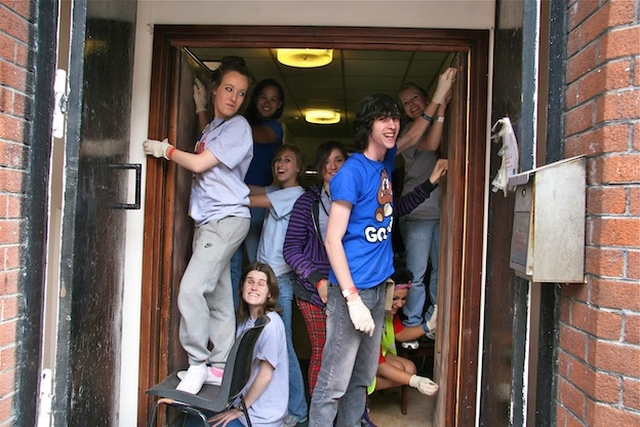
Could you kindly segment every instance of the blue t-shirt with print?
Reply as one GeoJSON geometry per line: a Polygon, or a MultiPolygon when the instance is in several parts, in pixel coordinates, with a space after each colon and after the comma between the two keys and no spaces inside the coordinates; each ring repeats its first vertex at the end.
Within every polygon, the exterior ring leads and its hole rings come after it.
{"type": "MultiPolygon", "coordinates": [[[[393,252],[391,234],[393,223],[393,193],[391,181],[397,149],[395,147],[388,151],[383,161],[370,160],[360,153],[352,154],[330,182],[330,193],[333,201],[340,200],[348,202],[353,205],[346,231],[342,241],[353,280],[357,288],[364,289],[375,287],[393,274],[393,252]]],[[[335,274],[331,269],[328,279],[333,283],[338,283],[335,274]]]]}
{"type": "Polygon", "coordinates": [[[281,123],[276,120],[268,119],[260,122],[259,126],[266,126],[272,129],[276,136],[276,141],[272,143],[265,143],[267,144],[253,142],[253,158],[245,177],[245,183],[249,185],[254,185],[263,187],[272,184],[273,178],[271,165],[274,155],[277,150],[283,143],[283,128],[281,123]]]}

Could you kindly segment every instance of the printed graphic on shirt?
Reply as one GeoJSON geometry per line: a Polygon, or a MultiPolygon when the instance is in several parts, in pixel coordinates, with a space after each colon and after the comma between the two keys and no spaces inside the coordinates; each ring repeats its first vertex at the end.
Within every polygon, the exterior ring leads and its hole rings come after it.
{"type": "Polygon", "coordinates": [[[393,211],[392,203],[393,199],[393,192],[386,168],[381,171],[380,182],[380,186],[378,190],[377,195],[378,202],[380,206],[376,209],[375,214],[375,219],[379,222],[383,222],[384,218],[392,215],[393,211]]]}

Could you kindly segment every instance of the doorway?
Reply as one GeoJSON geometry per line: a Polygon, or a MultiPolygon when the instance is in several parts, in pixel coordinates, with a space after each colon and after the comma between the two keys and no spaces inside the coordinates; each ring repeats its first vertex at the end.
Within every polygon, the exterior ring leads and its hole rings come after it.
{"type": "MultiPolygon", "coordinates": [[[[177,140],[175,136],[195,133],[195,118],[184,113],[184,106],[192,103],[190,88],[201,64],[185,55],[185,49],[204,47],[244,48],[303,47],[330,47],[363,51],[450,52],[457,55],[459,72],[454,100],[449,109],[452,117],[447,133],[447,151],[450,167],[444,193],[441,229],[441,258],[439,304],[441,308],[439,339],[436,345],[434,375],[440,386],[434,426],[474,425],[475,419],[477,371],[479,336],[484,211],[487,89],[489,32],[415,29],[318,27],[156,26],[154,36],[153,69],[151,86],[149,138],[177,140]]],[[[147,181],[143,262],[139,418],[142,423],[147,417],[151,402],[143,392],[185,361],[177,337],[178,314],[175,303],[177,287],[188,257],[191,221],[186,217],[185,197],[189,196],[184,177],[174,165],[149,159],[147,167],[147,181]]]]}

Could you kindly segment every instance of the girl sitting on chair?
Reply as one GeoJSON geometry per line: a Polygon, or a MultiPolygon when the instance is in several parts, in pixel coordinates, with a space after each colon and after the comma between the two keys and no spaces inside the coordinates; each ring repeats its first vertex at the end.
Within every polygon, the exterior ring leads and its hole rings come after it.
{"type": "MultiPolygon", "coordinates": [[[[256,342],[251,376],[243,392],[244,398],[253,427],[282,427],[287,413],[288,391],[288,356],[284,325],[280,315],[276,313],[276,303],[279,293],[278,285],[275,274],[269,265],[256,262],[249,265],[244,271],[240,284],[240,302],[237,315],[237,336],[247,329],[251,328],[259,317],[266,314],[270,319],[256,342]]],[[[245,427],[245,417],[241,411],[234,408],[210,418],[213,427],[245,427]]]]}

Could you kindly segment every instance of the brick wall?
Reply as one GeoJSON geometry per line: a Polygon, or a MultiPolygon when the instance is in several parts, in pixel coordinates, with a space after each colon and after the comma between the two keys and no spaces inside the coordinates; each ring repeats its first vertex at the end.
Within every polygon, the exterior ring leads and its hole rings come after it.
{"type": "Polygon", "coordinates": [[[563,285],[561,289],[557,405],[557,427],[580,426],[605,427],[640,425],[640,0],[571,1],[567,2],[568,18],[565,156],[588,155],[585,285],[563,285]]]}
{"type": "Polygon", "coordinates": [[[11,425],[12,419],[12,405],[16,390],[16,332],[18,321],[20,297],[18,293],[20,278],[25,267],[21,252],[24,246],[23,240],[25,223],[22,217],[23,206],[26,202],[25,188],[27,167],[27,148],[25,144],[28,126],[27,119],[30,93],[26,87],[30,77],[28,61],[29,57],[30,10],[31,2],[23,0],[1,0],[0,5],[0,426],[11,425]]]}

